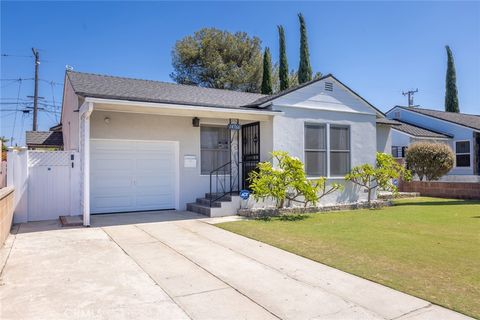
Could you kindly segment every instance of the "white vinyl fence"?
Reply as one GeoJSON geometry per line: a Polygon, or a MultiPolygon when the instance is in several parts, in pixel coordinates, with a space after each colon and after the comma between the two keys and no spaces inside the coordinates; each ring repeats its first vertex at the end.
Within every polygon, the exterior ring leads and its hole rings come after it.
{"type": "Polygon", "coordinates": [[[6,187],[6,181],[7,163],[6,161],[0,161],[0,188],[6,187]]]}
{"type": "Polygon", "coordinates": [[[8,185],[14,186],[16,191],[15,204],[14,222],[38,221],[43,220],[57,219],[62,215],[76,215],[80,214],[80,173],[78,152],[60,151],[38,151],[17,150],[8,152],[8,185]]]}

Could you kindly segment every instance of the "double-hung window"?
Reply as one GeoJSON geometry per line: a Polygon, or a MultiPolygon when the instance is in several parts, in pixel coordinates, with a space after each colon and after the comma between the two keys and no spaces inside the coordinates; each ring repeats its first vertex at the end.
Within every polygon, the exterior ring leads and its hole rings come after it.
{"type": "Polygon", "coordinates": [[[323,176],[334,177],[338,177],[343,176],[350,171],[350,155],[351,151],[350,140],[350,128],[347,126],[305,123],[305,169],[308,176],[315,177],[323,176]]]}
{"type": "Polygon", "coordinates": [[[456,163],[456,167],[470,167],[470,142],[468,141],[456,141],[455,143],[456,163]]]}
{"type": "Polygon", "coordinates": [[[338,177],[347,174],[350,170],[350,131],[348,126],[330,125],[330,176],[338,177]]]}
{"type": "Polygon", "coordinates": [[[327,176],[327,146],[326,125],[322,124],[305,124],[305,169],[308,176],[327,176]]]}
{"type": "MultiPolygon", "coordinates": [[[[230,161],[230,132],[226,127],[214,126],[200,126],[201,146],[201,173],[206,175],[230,161]]],[[[218,173],[225,173],[229,171],[229,167],[225,165],[218,173]]]]}

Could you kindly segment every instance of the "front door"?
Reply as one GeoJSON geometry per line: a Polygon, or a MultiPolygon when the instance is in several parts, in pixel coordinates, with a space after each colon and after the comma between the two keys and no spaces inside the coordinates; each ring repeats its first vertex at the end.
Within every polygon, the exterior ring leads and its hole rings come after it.
{"type": "Polygon", "coordinates": [[[241,130],[242,140],[242,189],[249,189],[249,183],[248,178],[251,171],[255,169],[257,165],[260,161],[260,123],[258,122],[243,125],[241,130]]]}

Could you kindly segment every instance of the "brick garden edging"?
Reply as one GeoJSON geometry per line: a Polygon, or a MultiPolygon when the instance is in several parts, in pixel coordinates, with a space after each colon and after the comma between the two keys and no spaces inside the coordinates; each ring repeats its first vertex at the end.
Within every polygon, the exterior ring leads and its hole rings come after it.
{"type": "Polygon", "coordinates": [[[319,213],[325,213],[335,211],[341,211],[361,209],[377,209],[393,205],[393,201],[384,201],[374,200],[369,206],[368,202],[361,202],[352,204],[348,204],[330,205],[318,207],[295,207],[279,209],[273,208],[263,208],[241,209],[238,210],[238,215],[250,218],[257,218],[277,216],[289,214],[319,213]]]}
{"type": "Polygon", "coordinates": [[[413,181],[407,182],[401,181],[400,184],[399,189],[404,192],[417,192],[421,194],[421,196],[427,196],[444,198],[473,199],[480,200],[480,183],[451,182],[431,181],[413,181]]]}

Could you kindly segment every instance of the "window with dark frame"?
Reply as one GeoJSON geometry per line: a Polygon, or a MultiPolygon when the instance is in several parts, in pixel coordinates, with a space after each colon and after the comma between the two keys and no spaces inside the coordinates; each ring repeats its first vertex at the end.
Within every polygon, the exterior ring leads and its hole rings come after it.
{"type": "Polygon", "coordinates": [[[335,177],[339,176],[343,176],[350,171],[350,128],[347,126],[330,125],[330,175],[335,177]]]}
{"type": "MultiPolygon", "coordinates": [[[[215,169],[216,169],[230,161],[230,132],[227,127],[215,126],[200,126],[201,148],[201,174],[206,175],[210,174],[215,169]]],[[[220,174],[225,174],[229,172],[229,167],[226,166],[219,171],[220,174]]]]}
{"type": "Polygon", "coordinates": [[[405,158],[407,149],[407,147],[403,146],[392,146],[392,152],[391,152],[393,157],[396,158],[405,158]]]}
{"type": "Polygon", "coordinates": [[[456,141],[455,143],[456,163],[456,167],[470,167],[470,142],[468,141],[456,141]]]}
{"type": "Polygon", "coordinates": [[[327,148],[326,125],[322,124],[305,124],[305,132],[304,136],[305,146],[305,169],[308,176],[327,176],[327,148]]]}

